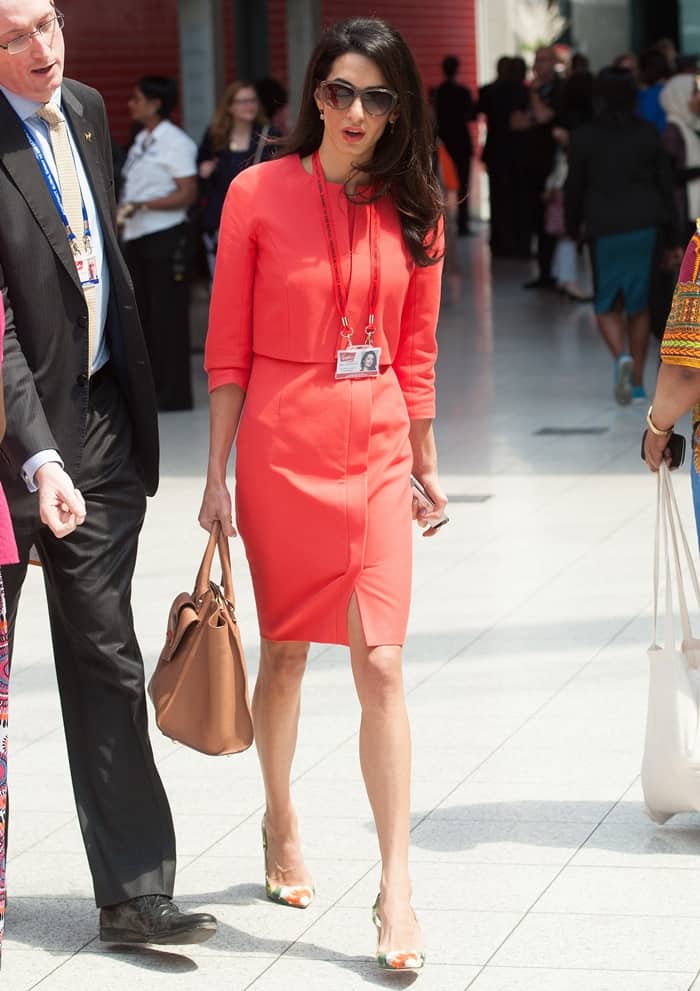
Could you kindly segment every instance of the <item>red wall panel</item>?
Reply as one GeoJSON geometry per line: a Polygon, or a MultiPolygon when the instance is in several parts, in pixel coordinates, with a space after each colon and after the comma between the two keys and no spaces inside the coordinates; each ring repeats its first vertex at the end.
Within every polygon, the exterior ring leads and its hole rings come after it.
{"type": "Polygon", "coordinates": [[[176,0],[123,0],[117,4],[112,0],[63,0],[61,7],[66,17],[64,32],[66,43],[66,74],[98,89],[106,101],[113,136],[122,143],[128,136],[130,124],[126,103],[133,85],[144,74],[160,74],[179,78],[179,44],[176,0]]]}
{"type": "Polygon", "coordinates": [[[236,80],[234,37],[234,26],[233,5],[232,0],[224,0],[223,5],[223,31],[224,35],[223,39],[224,55],[224,86],[236,80]]]}
{"type": "Polygon", "coordinates": [[[270,64],[270,75],[286,84],[287,78],[287,42],[286,19],[286,0],[268,0],[268,21],[270,64]]]}
{"type": "MultiPolygon", "coordinates": [[[[61,6],[66,16],[67,74],[97,88],[105,97],[113,136],[122,143],[127,139],[130,124],[126,104],[133,83],[142,75],[152,73],[180,77],[179,44],[176,0],[63,0],[61,6]]],[[[324,24],[351,16],[383,16],[401,31],[414,53],[427,89],[441,80],[440,63],[445,54],[457,54],[462,61],[461,80],[473,89],[477,86],[475,0],[390,0],[322,0],[322,19],[324,24]]],[[[271,74],[286,84],[287,78],[286,0],[267,0],[271,74]]],[[[223,0],[224,58],[225,78],[228,83],[235,78],[233,4],[230,0],[223,0]]]]}
{"type": "Polygon", "coordinates": [[[413,52],[427,90],[442,80],[440,65],[445,54],[456,54],[461,60],[460,81],[474,90],[477,84],[476,28],[475,0],[422,0],[372,0],[368,2],[341,0],[323,0],[322,17],[324,25],[353,16],[378,16],[388,21],[401,32],[413,52]]]}

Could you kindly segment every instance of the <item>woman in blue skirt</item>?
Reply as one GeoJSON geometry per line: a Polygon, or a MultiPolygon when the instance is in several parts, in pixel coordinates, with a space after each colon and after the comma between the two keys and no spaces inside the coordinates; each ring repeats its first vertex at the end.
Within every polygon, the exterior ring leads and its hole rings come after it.
{"type": "Polygon", "coordinates": [[[579,238],[582,232],[591,243],[595,292],[594,304],[599,330],[614,359],[614,395],[617,403],[645,402],[643,375],[650,329],[649,284],[657,239],[664,230],[664,244],[675,244],[671,166],[655,126],[636,115],[637,88],[634,78],[627,70],[610,67],[602,70],[595,82],[596,118],[572,133],[569,172],[565,189],[566,226],[570,237],[579,238]]]}

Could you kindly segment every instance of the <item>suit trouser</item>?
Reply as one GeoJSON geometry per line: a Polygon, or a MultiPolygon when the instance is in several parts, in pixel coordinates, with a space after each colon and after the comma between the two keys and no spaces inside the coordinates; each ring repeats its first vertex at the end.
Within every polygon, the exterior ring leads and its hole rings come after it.
{"type": "Polygon", "coordinates": [[[124,244],[124,254],[134,287],[137,305],[149,353],[160,409],[188,409],[192,407],[189,312],[190,292],[190,233],[188,224],[179,225],[129,241],[124,244]]]}
{"type": "Polygon", "coordinates": [[[459,231],[463,232],[469,230],[469,199],[472,150],[471,146],[467,146],[445,142],[445,147],[453,161],[459,179],[458,200],[458,209],[457,218],[459,231]]]}
{"type": "Polygon", "coordinates": [[[546,232],[546,205],[544,199],[545,177],[535,177],[530,179],[529,188],[530,205],[533,227],[537,237],[537,258],[539,270],[539,277],[544,280],[550,280],[552,262],[557,239],[546,232]]]}
{"type": "Polygon", "coordinates": [[[514,227],[514,193],[512,171],[508,162],[489,163],[488,170],[490,209],[490,245],[494,254],[510,255],[516,251],[514,227]]]}
{"type": "Polygon", "coordinates": [[[133,463],[130,419],[119,388],[108,374],[91,393],[82,463],[74,483],[82,492],[87,508],[85,524],[60,541],[46,527],[19,520],[16,533],[20,564],[3,568],[12,646],[20,590],[26,573],[29,548],[35,543],[43,566],[54,655],[75,799],[98,906],[111,905],[144,894],[172,894],[175,868],[175,839],[169,805],[154,762],[148,735],[143,664],[134,630],[130,599],[138,539],[145,512],[145,491],[133,463]]]}

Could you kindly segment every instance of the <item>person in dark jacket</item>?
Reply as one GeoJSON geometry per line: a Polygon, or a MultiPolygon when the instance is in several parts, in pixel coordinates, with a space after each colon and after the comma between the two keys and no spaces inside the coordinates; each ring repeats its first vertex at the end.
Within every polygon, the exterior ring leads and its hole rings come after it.
{"type": "MultiPolygon", "coordinates": [[[[109,943],[196,944],[214,935],[217,922],[208,913],[182,913],[172,900],[176,847],[172,817],[149,741],[143,662],[131,616],[132,581],[147,499],[158,486],[158,429],[155,391],[133,289],[117,240],[108,121],[101,94],[78,81],[63,78],[65,17],[49,0],[0,0],[0,293],[6,321],[2,379],[7,425],[0,452],[0,481],[11,511],[19,561],[1,568],[6,597],[9,645],[0,630],[0,654],[13,645],[17,611],[33,545],[43,566],[57,680],[78,817],[100,911],[100,939],[109,943]],[[80,233],[77,256],[70,245],[80,233]]],[[[46,871],[45,892],[57,891],[57,875],[46,871]]]]}
{"type": "Polygon", "coordinates": [[[614,394],[620,404],[644,400],[643,375],[649,336],[649,282],[658,230],[672,226],[672,180],[670,164],[655,126],[636,115],[636,85],[632,74],[610,66],[599,73],[595,88],[596,115],[593,121],[573,131],[571,137],[569,171],[565,192],[566,228],[571,237],[579,237],[582,229],[591,244],[595,287],[595,310],[601,334],[615,361],[614,394]]]}
{"type": "Polygon", "coordinates": [[[202,184],[203,200],[199,223],[206,252],[210,276],[213,277],[221,214],[230,183],[244,168],[270,158],[274,154],[275,146],[271,139],[280,135],[269,126],[254,84],[238,80],[229,85],[222,96],[211,123],[200,145],[197,158],[199,179],[202,184]]]}
{"type": "Polygon", "coordinates": [[[473,146],[468,124],[476,118],[477,106],[472,97],[470,90],[457,82],[456,77],[459,70],[459,59],[453,55],[448,55],[443,61],[442,65],[445,81],[435,90],[434,103],[438,137],[443,143],[454,163],[460,180],[458,215],[458,234],[462,236],[469,234],[467,193],[468,195],[473,146]]]}
{"type": "Polygon", "coordinates": [[[520,172],[516,144],[522,144],[522,136],[511,129],[510,120],[512,112],[527,100],[527,92],[524,83],[525,67],[523,61],[504,56],[497,61],[497,79],[479,89],[478,111],[486,118],[487,134],[482,155],[482,160],[488,173],[490,209],[490,245],[493,256],[505,256],[530,255],[526,236],[519,232],[517,220],[522,211],[518,185],[520,172]],[[523,72],[518,75],[521,64],[523,72]]]}

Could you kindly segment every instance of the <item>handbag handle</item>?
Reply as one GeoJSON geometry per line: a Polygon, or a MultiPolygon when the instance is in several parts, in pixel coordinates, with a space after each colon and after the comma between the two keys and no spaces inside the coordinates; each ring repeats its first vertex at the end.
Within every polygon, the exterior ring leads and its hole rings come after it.
{"type": "Polygon", "coordinates": [[[195,599],[200,599],[210,586],[211,571],[215,551],[217,548],[222,569],[222,583],[226,600],[231,606],[235,608],[235,597],[228,540],[222,533],[220,521],[216,520],[212,525],[206,549],[196,578],[194,595],[195,599]]]}
{"type": "Polygon", "coordinates": [[[664,539],[665,574],[666,594],[665,641],[667,646],[673,643],[673,620],[671,558],[673,558],[676,585],[679,603],[679,610],[683,639],[688,644],[692,639],[692,634],[682,571],[679,538],[683,549],[687,569],[695,595],[696,601],[700,607],[700,585],[692,556],[684,530],[669,470],[662,462],[657,477],[657,507],[654,564],[653,645],[657,644],[658,603],[660,576],[661,534],[664,539]]]}

